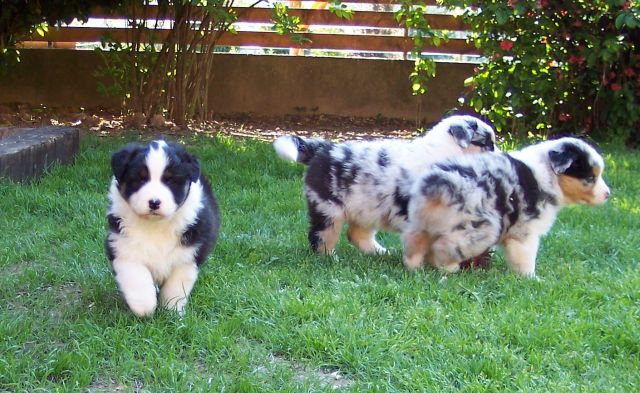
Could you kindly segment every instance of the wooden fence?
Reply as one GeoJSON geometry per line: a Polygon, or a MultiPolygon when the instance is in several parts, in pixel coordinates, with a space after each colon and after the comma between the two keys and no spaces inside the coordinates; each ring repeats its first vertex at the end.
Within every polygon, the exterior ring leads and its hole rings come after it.
{"type": "MultiPolygon", "coordinates": [[[[414,46],[410,34],[395,18],[394,7],[398,7],[398,0],[350,0],[346,4],[355,10],[351,19],[340,19],[329,10],[330,3],[322,1],[290,1],[286,2],[291,14],[299,17],[303,28],[301,35],[310,41],[305,43],[295,43],[287,36],[279,35],[274,31],[251,31],[240,27],[236,33],[228,32],[222,35],[217,45],[244,48],[291,48],[330,51],[359,51],[373,53],[392,53],[404,59],[414,46]],[[325,31],[317,32],[317,27],[322,27],[325,31]]],[[[116,15],[96,9],[89,17],[95,20],[108,20],[117,27],[76,24],[50,27],[44,36],[35,35],[22,45],[29,47],[58,47],[71,48],[81,42],[98,42],[107,32],[113,37],[125,42],[127,37],[126,18],[122,15],[116,15]]],[[[476,47],[466,42],[463,35],[458,35],[437,46],[425,46],[424,52],[436,54],[475,55],[479,53],[476,47]]],[[[237,26],[244,24],[271,24],[271,8],[251,7],[233,7],[238,16],[237,26]]],[[[424,15],[433,29],[451,31],[465,31],[465,26],[461,20],[451,15],[436,12],[424,15]]],[[[155,6],[149,6],[144,13],[153,19],[158,14],[155,6]]],[[[436,0],[427,0],[427,5],[436,6],[436,0]]],[[[158,35],[168,34],[168,30],[159,30],[158,35]]],[[[290,54],[303,54],[300,50],[290,54]]]]}
{"type": "MultiPolygon", "coordinates": [[[[474,64],[463,64],[478,59],[478,50],[466,41],[463,34],[457,34],[437,47],[427,46],[422,49],[442,61],[438,66],[436,77],[429,82],[428,94],[413,97],[409,77],[414,65],[408,55],[413,46],[411,35],[395,18],[399,0],[350,0],[344,3],[354,10],[353,18],[348,20],[339,18],[328,10],[330,4],[325,1],[301,1],[286,2],[291,14],[298,16],[303,24],[302,36],[311,40],[299,45],[267,28],[273,24],[271,8],[233,8],[239,17],[236,34],[226,32],[218,42],[220,51],[235,54],[277,54],[285,56],[215,56],[216,77],[211,80],[211,102],[217,113],[224,114],[250,113],[259,115],[318,114],[371,117],[378,116],[420,120],[425,123],[437,120],[447,111],[457,106],[464,87],[464,80],[472,75],[474,64]],[[400,61],[368,60],[375,59],[394,59],[400,61]]],[[[34,36],[22,45],[27,48],[64,48],[73,50],[50,50],[26,49],[22,51],[20,64],[7,76],[0,76],[0,104],[17,102],[37,105],[119,109],[120,102],[114,98],[97,94],[96,70],[104,64],[101,56],[93,51],[72,49],[93,47],[107,33],[124,41],[131,33],[125,16],[94,10],[87,25],[75,24],[49,28],[44,37],[34,36]],[[114,27],[106,27],[106,20],[114,27]]],[[[461,20],[434,7],[424,16],[434,29],[464,32],[465,26],[461,20]]],[[[144,12],[152,19],[157,10],[150,6],[144,12]]],[[[430,6],[436,6],[436,0],[427,0],[430,6]]]]}

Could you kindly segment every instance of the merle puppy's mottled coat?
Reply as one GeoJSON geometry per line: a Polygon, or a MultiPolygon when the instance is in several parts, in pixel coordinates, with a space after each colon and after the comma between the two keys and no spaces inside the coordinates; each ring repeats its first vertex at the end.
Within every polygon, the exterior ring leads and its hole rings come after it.
{"type": "Polygon", "coordinates": [[[593,147],[576,138],[562,138],[536,144],[512,153],[487,153],[449,159],[435,164],[421,175],[412,189],[409,205],[409,222],[403,233],[405,266],[410,269],[421,267],[425,256],[430,264],[448,271],[457,271],[461,261],[481,254],[496,244],[504,245],[507,262],[516,272],[528,276],[535,276],[536,256],[541,236],[548,232],[562,206],[574,203],[596,205],[604,203],[611,192],[601,177],[605,162],[593,147]]]}
{"type": "Polygon", "coordinates": [[[432,163],[439,159],[469,153],[495,150],[495,133],[489,125],[472,116],[453,116],[443,120],[424,135],[411,140],[392,139],[368,141],[354,141],[335,143],[321,139],[308,139],[295,136],[280,137],[273,144],[278,155],[285,160],[294,161],[309,165],[305,177],[305,193],[310,221],[309,240],[314,251],[329,253],[333,252],[344,222],[348,223],[348,240],[364,252],[383,253],[387,250],[376,241],[375,234],[378,229],[401,231],[407,222],[407,207],[409,192],[416,177],[432,163]]]}
{"type": "Polygon", "coordinates": [[[131,310],[138,316],[148,316],[154,312],[158,303],[156,286],[159,287],[161,305],[183,314],[188,297],[199,274],[199,266],[203,264],[217,239],[219,226],[219,209],[209,183],[200,172],[199,162],[180,145],[159,140],[144,146],[132,144],[113,154],[111,163],[113,176],[109,192],[110,205],[108,211],[109,231],[106,242],[107,255],[112,264],[118,286],[131,310]]]}

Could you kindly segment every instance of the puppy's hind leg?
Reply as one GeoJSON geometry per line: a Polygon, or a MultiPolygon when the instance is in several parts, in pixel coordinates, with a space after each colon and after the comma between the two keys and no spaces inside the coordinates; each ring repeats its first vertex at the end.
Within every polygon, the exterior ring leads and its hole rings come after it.
{"type": "Polygon", "coordinates": [[[316,203],[310,203],[309,208],[310,228],[308,237],[311,247],[315,252],[328,254],[332,254],[338,241],[342,227],[343,221],[343,212],[336,212],[337,214],[330,216],[319,210],[316,203]]]}
{"type": "Polygon", "coordinates": [[[175,266],[161,288],[160,293],[160,299],[163,306],[170,310],[176,311],[180,315],[184,315],[184,309],[186,305],[188,297],[195,283],[198,276],[198,267],[193,263],[186,264],[175,266]]]}
{"type": "Polygon", "coordinates": [[[117,258],[113,262],[113,269],[115,273],[115,278],[120,289],[131,311],[139,317],[146,317],[151,315],[155,311],[157,304],[157,294],[154,280],[149,270],[144,266],[138,263],[121,260],[117,258]]]}
{"type": "Polygon", "coordinates": [[[434,242],[431,249],[431,253],[429,261],[434,267],[438,268],[450,273],[457,272],[460,268],[460,263],[467,258],[461,247],[462,246],[449,236],[443,235],[434,242]]]}
{"type": "Polygon", "coordinates": [[[388,250],[378,243],[375,238],[376,231],[364,228],[350,221],[348,229],[348,240],[355,246],[366,253],[385,254],[388,250]]]}
{"type": "Polygon", "coordinates": [[[418,231],[407,231],[403,233],[402,238],[404,246],[404,250],[403,261],[406,268],[411,271],[415,270],[422,267],[425,256],[431,247],[432,241],[431,237],[425,232],[417,230],[418,231]]]}
{"type": "Polygon", "coordinates": [[[462,261],[481,255],[497,242],[498,237],[498,233],[490,230],[490,228],[484,228],[480,230],[476,228],[465,229],[455,229],[443,235],[436,240],[432,247],[432,254],[430,262],[435,266],[448,272],[455,272],[460,270],[462,261]]]}

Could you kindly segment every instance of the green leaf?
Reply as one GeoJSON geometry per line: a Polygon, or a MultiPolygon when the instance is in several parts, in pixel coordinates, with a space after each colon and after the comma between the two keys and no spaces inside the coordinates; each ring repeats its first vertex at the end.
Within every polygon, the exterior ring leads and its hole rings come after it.
{"type": "Polygon", "coordinates": [[[354,11],[350,9],[344,4],[339,0],[331,0],[329,7],[329,11],[333,13],[340,18],[349,20],[353,19],[354,11]]]}
{"type": "Polygon", "coordinates": [[[634,28],[638,27],[638,21],[632,13],[629,13],[625,18],[625,25],[631,29],[636,29],[634,28]]]}
{"type": "Polygon", "coordinates": [[[627,14],[624,12],[620,12],[622,13],[619,13],[615,20],[615,26],[617,30],[621,29],[624,23],[625,18],[627,14]]]}
{"type": "Polygon", "coordinates": [[[503,25],[509,20],[510,12],[505,8],[497,8],[495,12],[496,21],[499,25],[503,25]]]}

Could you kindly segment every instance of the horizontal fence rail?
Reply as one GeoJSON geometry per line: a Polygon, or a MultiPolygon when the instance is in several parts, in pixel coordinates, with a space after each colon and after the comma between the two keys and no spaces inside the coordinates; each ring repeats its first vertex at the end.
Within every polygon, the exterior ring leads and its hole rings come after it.
{"type": "MultiPolygon", "coordinates": [[[[399,7],[398,2],[379,0],[344,2],[353,11],[352,19],[339,18],[328,9],[331,3],[318,1],[294,1],[284,2],[289,8],[289,14],[300,18],[301,28],[299,35],[304,42],[295,42],[288,36],[279,34],[272,29],[272,9],[260,5],[255,7],[232,7],[238,18],[234,25],[235,32],[225,32],[216,43],[220,46],[244,49],[257,49],[292,50],[286,54],[313,55],[310,51],[317,50],[328,56],[345,56],[344,53],[357,52],[365,55],[360,57],[407,58],[413,47],[412,32],[403,27],[396,19],[395,12],[399,7]],[[343,51],[342,55],[333,51],[343,51]]],[[[98,43],[104,36],[109,36],[121,42],[128,42],[131,35],[127,25],[127,16],[96,9],[91,13],[88,24],[74,23],[69,25],[51,26],[43,36],[34,35],[22,46],[29,47],[79,47],[83,43],[98,43]]],[[[437,46],[426,44],[422,53],[454,57],[479,56],[479,50],[467,42],[465,33],[466,27],[461,19],[437,9],[435,0],[425,2],[435,11],[425,14],[425,18],[434,30],[454,32],[448,40],[444,40],[437,46]]],[[[155,21],[159,14],[158,6],[148,6],[130,17],[155,21]]],[[[169,30],[161,28],[153,32],[155,40],[162,40],[169,34],[169,30]]],[[[142,41],[147,41],[152,37],[142,37],[142,41]]]]}

